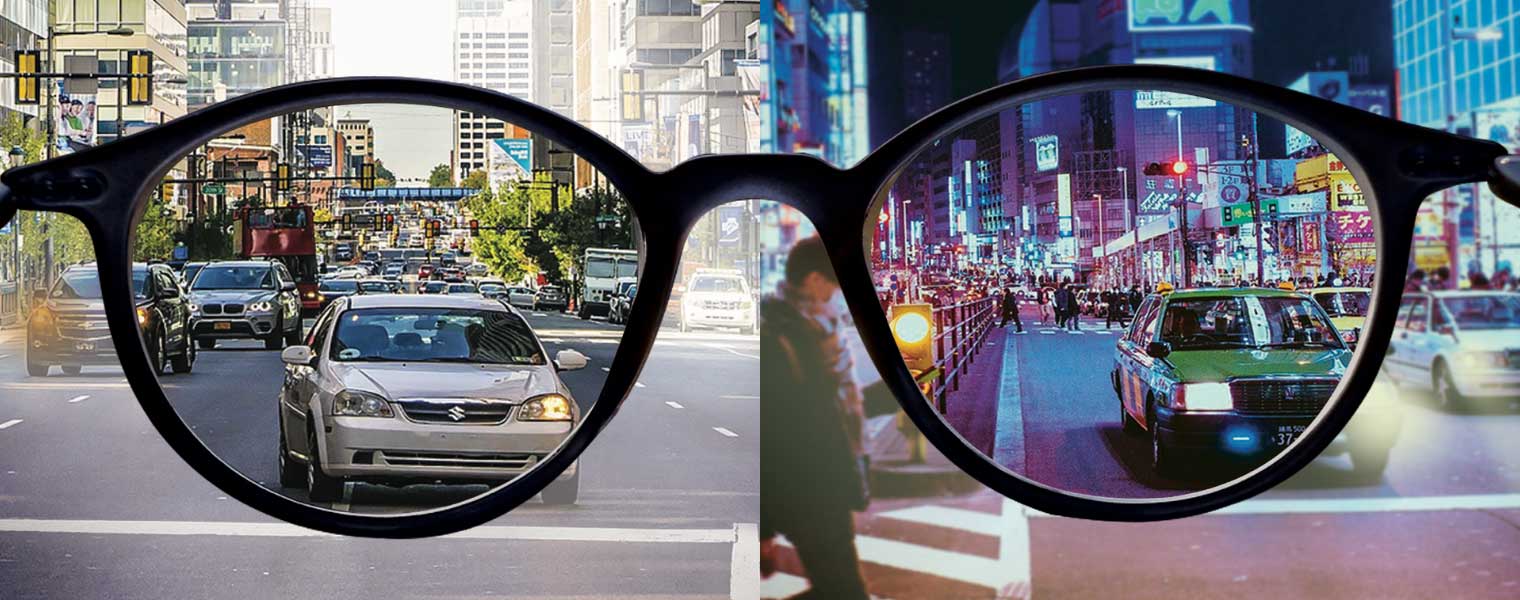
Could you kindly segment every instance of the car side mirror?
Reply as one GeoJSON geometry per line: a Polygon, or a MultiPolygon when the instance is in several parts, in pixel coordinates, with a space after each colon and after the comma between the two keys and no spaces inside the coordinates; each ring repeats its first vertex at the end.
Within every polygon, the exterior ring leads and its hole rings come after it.
{"type": "Polygon", "coordinates": [[[294,291],[298,288],[295,283],[286,281],[281,286],[281,291],[294,291]]]}
{"type": "Polygon", "coordinates": [[[556,353],[555,364],[557,371],[571,371],[585,368],[588,364],[588,358],[583,354],[575,350],[570,349],[566,349],[556,353]]]}
{"type": "Polygon", "coordinates": [[[314,361],[315,356],[311,347],[303,345],[296,345],[285,348],[281,354],[281,359],[283,363],[293,366],[311,366],[314,361]]]}
{"type": "Polygon", "coordinates": [[[1170,354],[1172,350],[1170,343],[1163,341],[1151,341],[1146,347],[1146,354],[1154,358],[1164,358],[1170,354]]]}
{"type": "Polygon", "coordinates": [[[176,299],[180,297],[180,292],[177,288],[171,287],[162,287],[157,290],[157,298],[163,300],[176,299]]]}

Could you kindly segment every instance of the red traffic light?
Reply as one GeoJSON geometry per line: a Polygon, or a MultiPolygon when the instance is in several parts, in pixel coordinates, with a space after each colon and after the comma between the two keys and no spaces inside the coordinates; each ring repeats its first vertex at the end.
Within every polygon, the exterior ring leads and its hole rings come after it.
{"type": "Polygon", "coordinates": [[[1170,169],[1174,175],[1183,175],[1187,173],[1189,166],[1186,162],[1178,160],[1171,164],[1170,169]]]}

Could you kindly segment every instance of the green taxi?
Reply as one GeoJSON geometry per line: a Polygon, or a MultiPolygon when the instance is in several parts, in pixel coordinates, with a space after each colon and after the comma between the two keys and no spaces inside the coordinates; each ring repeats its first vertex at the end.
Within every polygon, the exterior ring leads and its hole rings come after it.
{"type": "Polygon", "coordinates": [[[1134,434],[1149,433],[1152,469],[1161,474],[1176,473],[1184,462],[1207,456],[1270,457],[1290,445],[1320,412],[1330,398],[1349,365],[1352,353],[1320,305],[1305,295],[1286,290],[1255,288],[1212,288],[1171,291],[1164,288],[1143,302],[1129,328],[1117,343],[1111,381],[1120,401],[1123,431],[1134,434]]]}

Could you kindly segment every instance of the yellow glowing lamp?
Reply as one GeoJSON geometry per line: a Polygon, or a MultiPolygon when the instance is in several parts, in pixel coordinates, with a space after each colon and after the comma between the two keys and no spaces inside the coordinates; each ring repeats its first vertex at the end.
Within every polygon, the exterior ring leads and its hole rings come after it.
{"type": "Polygon", "coordinates": [[[1165,294],[1173,292],[1175,289],[1173,285],[1167,282],[1162,282],[1157,285],[1156,289],[1156,293],[1161,294],[1165,294]]]}
{"type": "Polygon", "coordinates": [[[934,342],[934,333],[932,309],[931,304],[899,304],[891,307],[889,318],[892,333],[907,366],[910,370],[922,372],[933,368],[936,360],[934,342]]]}
{"type": "Polygon", "coordinates": [[[1291,281],[1283,281],[1278,284],[1278,288],[1282,290],[1289,291],[1296,291],[1296,285],[1291,281]]]}

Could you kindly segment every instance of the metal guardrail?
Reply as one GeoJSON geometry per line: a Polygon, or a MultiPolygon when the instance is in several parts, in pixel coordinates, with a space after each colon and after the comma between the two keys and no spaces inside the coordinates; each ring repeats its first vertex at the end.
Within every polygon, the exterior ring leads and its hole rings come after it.
{"type": "Polygon", "coordinates": [[[948,306],[933,308],[933,317],[935,328],[934,341],[937,358],[930,393],[937,410],[942,414],[946,413],[948,392],[958,391],[962,377],[975,360],[992,325],[998,315],[998,297],[990,296],[985,298],[948,306]]]}
{"type": "Polygon", "coordinates": [[[15,282],[0,282],[0,326],[8,326],[19,321],[22,314],[22,301],[21,286],[15,282]]]}

